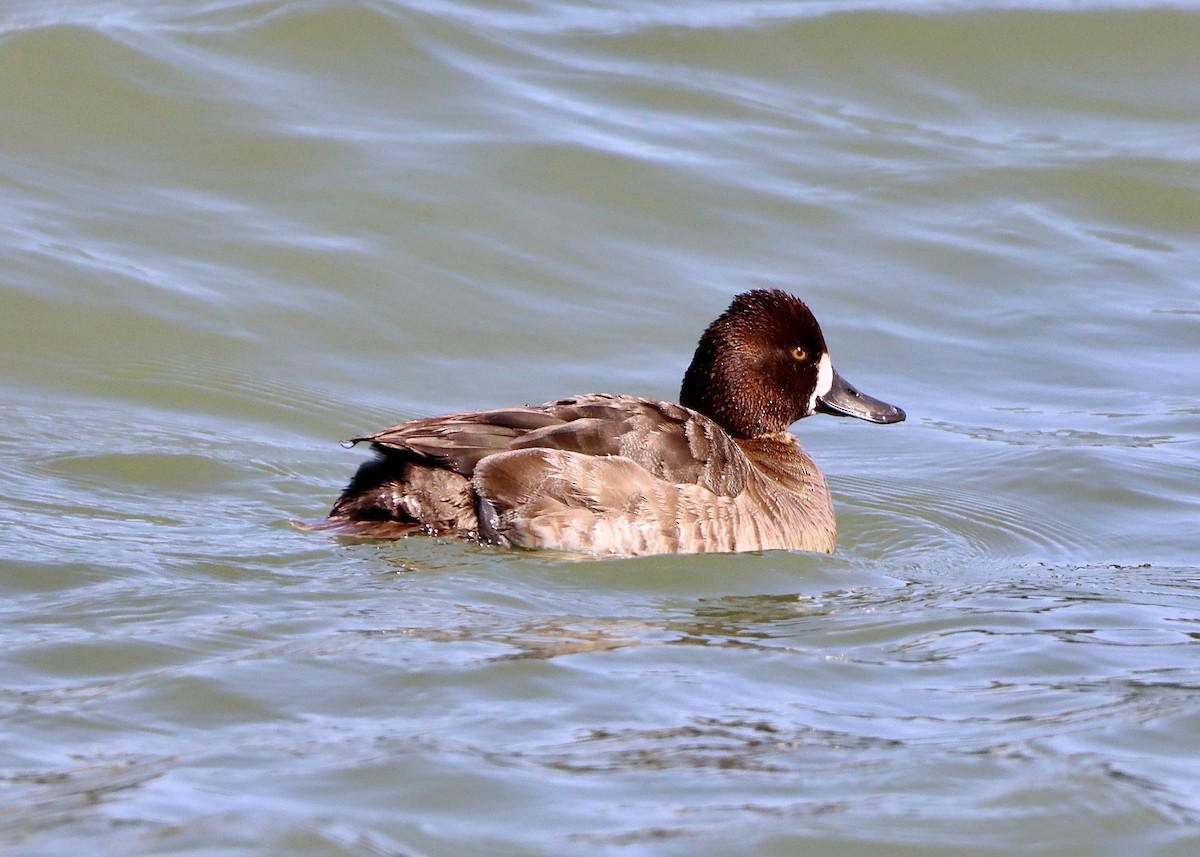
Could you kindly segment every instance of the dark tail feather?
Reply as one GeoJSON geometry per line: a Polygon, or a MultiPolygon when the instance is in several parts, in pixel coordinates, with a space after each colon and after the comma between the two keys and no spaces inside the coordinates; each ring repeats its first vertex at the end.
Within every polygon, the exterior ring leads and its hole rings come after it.
{"type": "Polygon", "coordinates": [[[437,464],[414,461],[410,456],[378,450],[380,456],[363,463],[333,506],[326,521],[310,524],[297,524],[302,530],[331,532],[337,535],[373,539],[396,539],[415,534],[446,534],[472,537],[477,529],[469,479],[437,464]]]}
{"type": "Polygon", "coordinates": [[[341,517],[332,517],[316,522],[306,522],[292,519],[288,522],[298,529],[307,532],[326,532],[342,537],[394,540],[414,534],[424,533],[427,529],[419,523],[390,520],[360,520],[341,517]]]}

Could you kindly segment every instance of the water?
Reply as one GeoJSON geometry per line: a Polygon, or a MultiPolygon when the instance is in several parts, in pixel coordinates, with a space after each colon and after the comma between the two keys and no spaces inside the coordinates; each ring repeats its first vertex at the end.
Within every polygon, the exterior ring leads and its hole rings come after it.
{"type": "Polygon", "coordinates": [[[0,843],[11,854],[462,855],[654,854],[1193,855],[1200,846],[1200,631],[1199,178],[1200,12],[1192,4],[800,2],[745,3],[147,2],[0,3],[0,640],[0,843]],[[675,557],[584,563],[431,540],[352,545],[291,529],[288,518],[319,519],[362,457],[336,441],[410,417],[604,390],[673,398],[698,334],[738,290],[781,286],[809,300],[849,381],[909,411],[909,422],[887,428],[817,417],[794,427],[832,483],[841,524],[839,554],[675,557]]]}

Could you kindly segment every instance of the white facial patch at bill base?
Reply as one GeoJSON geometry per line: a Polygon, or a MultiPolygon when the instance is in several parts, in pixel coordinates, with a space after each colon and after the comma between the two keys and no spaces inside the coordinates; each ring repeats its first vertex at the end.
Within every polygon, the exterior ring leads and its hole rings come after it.
{"type": "Polygon", "coordinates": [[[818,399],[829,393],[833,385],[834,374],[831,359],[827,351],[821,355],[818,365],[816,384],[808,408],[809,413],[816,413],[818,399]]]}

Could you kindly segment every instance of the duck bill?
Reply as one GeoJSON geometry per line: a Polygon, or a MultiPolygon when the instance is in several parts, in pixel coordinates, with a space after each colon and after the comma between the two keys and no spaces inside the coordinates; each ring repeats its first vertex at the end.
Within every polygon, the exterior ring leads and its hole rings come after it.
{"type": "Polygon", "coordinates": [[[897,423],[905,420],[906,414],[902,409],[866,395],[862,393],[843,379],[834,369],[832,375],[832,384],[827,392],[817,397],[817,410],[834,415],[852,417],[879,424],[897,423]]]}

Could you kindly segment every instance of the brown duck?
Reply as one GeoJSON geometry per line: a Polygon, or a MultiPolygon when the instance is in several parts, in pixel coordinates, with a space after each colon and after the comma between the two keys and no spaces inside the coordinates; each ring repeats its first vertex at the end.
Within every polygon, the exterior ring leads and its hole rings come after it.
{"type": "Polygon", "coordinates": [[[477,411],[411,421],[349,442],[369,442],[378,456],[362,465],[319,528],[365,537],[392,538],[418,533],[456,536],[502,546],[620,555],[786,549],[832,553],[837,538],[834,511],[824,475],[787,428],[795,421],[821,411],[883,424],[905,420],[903,410],[859,393],[834,371],[819,324],[802,300],[779,290],[756,290],[739,295],[702,336],[682,383],[679,404],[623,395],[592,394],[563,399],[540,406],[477,411]]]}

